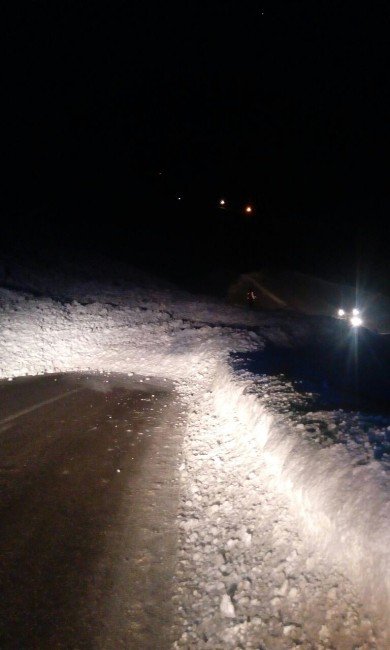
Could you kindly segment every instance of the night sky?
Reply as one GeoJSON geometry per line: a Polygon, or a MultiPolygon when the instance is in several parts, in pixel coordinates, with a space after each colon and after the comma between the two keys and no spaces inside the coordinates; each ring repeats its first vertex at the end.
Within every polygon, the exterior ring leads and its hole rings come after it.
{"type": "Polygon", "coordinates": [[[390,205],[388,192],[389,110],[388,46],[390,9],[387,2],[346,3],[339,0],[297,0],[265,2],[230,0],[219,2],[76,1],[46,2],[32,1],[22,4],[11,3],[4,18],[2,103],[5,113],[2,152],[7,172],[2,176],[1,213],[4,221],[2,249],[43,247],[49,250],[102,251],[167,275],[185,266],[193,273],[214,269],[249,270],[271,265],[303,270],[321,276],[353,282],[357,274],[368,284],[387,291],[387,217],[390,205]],[[254,207],[251,216],[242,212],[248,202],[254,207]],[[220,198],[226,199],[226,209],[218,208],[220,198]]]}

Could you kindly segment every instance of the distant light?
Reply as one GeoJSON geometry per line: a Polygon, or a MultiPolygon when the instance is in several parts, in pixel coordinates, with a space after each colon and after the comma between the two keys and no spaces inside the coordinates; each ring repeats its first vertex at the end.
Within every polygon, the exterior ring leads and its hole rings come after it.
{"type": "Polygon", "coordinates": [[[245,208],[245,213],[249,214],[252,213],[253,209],[252,206],[248,205],[245,208]]]}
{"type": "Polygon", "coordinates": [[[219,205],[221,206],[224,206],[226,203],[224,199],[222,199],[219,201],[219,205]]]}
{"type": "Polygon", "coordinates": [[[362,319],[359,316],[355,315],[351,317],[350,322],[353,327],[358,327],[362,325],[363,323],[362,319]]]}
{"type": "Polygon", "coordinates": [[[345,310],[341,308],[338,311],[338,316],[340,317],[344,317],[345,315],[345,310]]]}
{"type": "Polygon", "coordinates": [[[181,195],[180,197],[179,195],[177,198],[178,201],[181,201],[182,199],[181,195]]]}
{"type": "Polygon", "coordinates": [[[352,311],[353,316],[359,316],[360,314],[360,313],[359,309],[355,308],[352,311]]]}

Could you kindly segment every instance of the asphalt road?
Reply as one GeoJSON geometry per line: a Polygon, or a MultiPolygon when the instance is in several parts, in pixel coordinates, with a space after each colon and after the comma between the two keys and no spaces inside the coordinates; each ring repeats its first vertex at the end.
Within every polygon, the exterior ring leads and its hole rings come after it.
{"type": "Polygon", "coordinates": [[[177,395],[168,382],[116,375],[70,374],[0,381],[0,649],[99,649],[164,650],[170,647],[172,608],[169,596],[175,559],[176,531],[175,519],[178,500],[178,467],[181,441],[180,406],[177,395]]]}

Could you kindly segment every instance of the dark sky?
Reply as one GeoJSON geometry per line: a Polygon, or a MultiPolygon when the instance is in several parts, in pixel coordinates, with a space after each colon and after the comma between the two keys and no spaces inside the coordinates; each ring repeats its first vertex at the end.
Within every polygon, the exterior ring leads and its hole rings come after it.
{"type": "Polygon", "coordinates": [[[387,2],[345,3],[339,0],[298,0],[263,2],[232,0],[217,2],[78,1],[47,2],[37,0],[11,7],[5,17],[3,102],[6,112],[2,152],[7,170],[1,195],[1,211],[8,225],[4,242],[19,239],[67,242],[81,249],[109,246],[111,253],[171,266],[189,259],[242,268],[274,263],[323,274],[353,276],[357,266],[383,286],[387,252],[387,229],[380,220],[388,214],[389,130],[388,42],[390,9],[387,2]],[[250,220],[242,215],[242,206],[250,200],[256,209],[250,220]],[[227,199],[230,208],[223,213],[215,207],[221,195],[227,199]]]}

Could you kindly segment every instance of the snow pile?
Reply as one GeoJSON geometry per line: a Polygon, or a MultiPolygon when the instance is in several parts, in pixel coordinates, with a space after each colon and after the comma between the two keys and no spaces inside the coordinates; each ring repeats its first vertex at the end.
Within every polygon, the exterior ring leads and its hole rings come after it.
{"type": "MultiPolygon", "coordinates": [[[[263,349],[269,341],[278,346],[292,346],[312,336],[318,322],[289,315],[255,313],[190,295],[121,268],[107,280],[103,269],[95,270],[101,281],[97,282],[91,270],[78,279],[58,275],[29,277],[21,267],[16,276],[9,270],[5,289],[0,289],[0,377],[49,372],[84,370],[147,374],[174,379],[189,413],[183,448],[182,497],[180,516],[180,559],[176,573],[177,646],[181,648],[259,648],[290,648],[295,644],[321,648],[384,647],[390,609],[390,488],[386,462],[376,462],[357,414],[317,412],[308,421],[307,412],[294,408],[302,399],[293,386],[274,377],[259,377],[235,370],[234,355],[263,349]]],[[[383,439],[390,430],[380,421],[370,427],[373,438],[383,439]]]]}
{"type": "Polygon", "coordinates": [[[240,416],[242,405],[234,386],[226,386],[228,379],[224,369],[220,369],[214,389],[207,390],[205,385],[191,386],[188,432],[184,444],[184,461],[180,468],[183,490],[180,518],[180,558],[176,574],[177,629],[181,631],[174,648],[208,648],[219,649],[248,648],[290,649],[296,645],[306,648],[386,648],[386,642],[375,629],[375,622],[364,607],[347,571],[343,571],[331,557],[325,556],[306,532],[299,512],[291,506],[290,495],[282,492],[276,482],[274,468],[263,457],[265,434],[272,425],[272,417],[264,412],[259,422],[254,415],[254,427],[250,427],[240,416]],[[221,394],[221,382],[226,392],[221,394]]]}
{"type": "Polygon", "coordinates": [[[390,475],[375,462],[364,463],[345,446],[340,444],[323,447],[303,438],[300,430],[291,425],[291,419],[271,413],[260,403],[256,393],[248,393],[246,389],[251,385],[251,376],[239,379],[223,368],[217,375],[214,388],[216,410],[219,416],[237,419],[246,431],[243,453],[249,460],[248,469],[252,469],[249,450],[257,449],[268,469],[275,489],[289,496],[302,520],[313,544],[330,557],[340,561],[372,604],[386,613],[390,608],[390,499],[390,475]]]}

